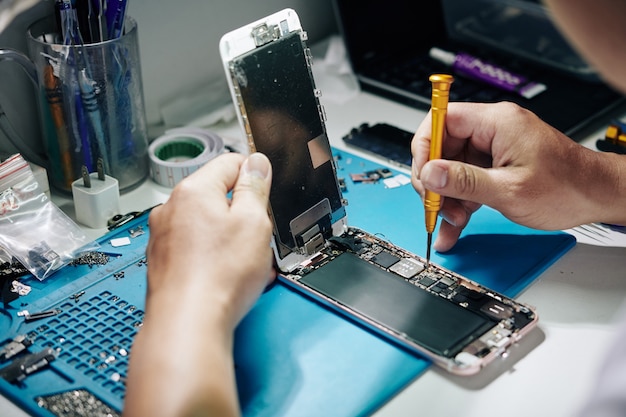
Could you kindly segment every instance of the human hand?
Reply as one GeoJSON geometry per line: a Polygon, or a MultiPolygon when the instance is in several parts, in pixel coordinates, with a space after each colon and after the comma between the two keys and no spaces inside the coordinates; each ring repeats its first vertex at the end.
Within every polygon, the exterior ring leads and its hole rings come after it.
{"type": "Polygon", "coordinates": [[[270,240],[272,228],[267,209],[271,178],[271,164],[263,154],[253,154],[247,158],[239,154],[230,153],[219,156],[177,185],[166,204],[152,209],[149,220],[151,237],[147,248],[148,270],[148,301],[158,297],[158,308],[164,308],[169,299],[176,304],[192,302],[208,305],[212,304],[224,309],[226,322],[233,328],[248,311],[266,286],[275,277],[270,246],[270,240]],[[227,199],[228,191],[232,191],[232,200],[227,199]]]}
{"type": "Polygon", "coordinates": [[[433,247],[439,251],[447,251],[455,244],[471,216],[482,204],[492,207],[514,222],[533,228],[548,230],[564,229],[591,221],[599,214],[592,195],[598,194],[597,186],[607,169],[607,163],[599,153],[586,149],[545,123],[532,113],[512,103],[491,104],[469,103],[449,103],[441,159],[428,162],[431,128],[430,112],[417,130],[412,141],[412,184],[423,199],[425,187],[444,196],[440,215],[443,219],[433,247]]]}
{"type": "Polygon", "coordinates": [[[142,326],[133,343],[128,375],[124,416],[239,415],[232,351],[235,327],[252,306],[268,283],[275,277],[270,246],[271,224],[267,210],[271,178],[271,164],[263,154],[253,154],[247,158],[239,154],[229,153],[217,157],[177,185],[164,205],[154,208],[149,217],[150,238],[147,249],[148,285],[145,313],[142,326]],[[232,191],[232,198],[228,199],[227,194],[232,191]]]}

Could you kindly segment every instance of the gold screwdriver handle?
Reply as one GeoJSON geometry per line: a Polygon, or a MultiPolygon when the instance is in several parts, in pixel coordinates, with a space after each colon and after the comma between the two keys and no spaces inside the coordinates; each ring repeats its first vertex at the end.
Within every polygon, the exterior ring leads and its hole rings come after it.
{"type": "MultiPolygon", "coordinates": [[[[428,78],[432,84],[431,115],[432,113],[432,130],[429,156],[429,160],[440,159],[442,154],[442,146],[449,95],[451,85],[454,79],[451,75],[443,74],[433,74],[428,78]]],[[[424,202],[426,222],[426,229],[428,233],[432,233],[436,227],[437,215],[441,207],[441,195],[426,189],[425,194],[424,202]]]]}

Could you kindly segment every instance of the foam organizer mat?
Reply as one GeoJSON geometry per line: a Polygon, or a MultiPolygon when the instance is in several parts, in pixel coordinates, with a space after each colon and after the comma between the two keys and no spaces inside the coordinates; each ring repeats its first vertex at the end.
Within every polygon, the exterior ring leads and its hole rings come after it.
{"type": "MultiPolygon", "coordinates": [[[[98,238],[100,250],[85,254],[41,282],[31,276],[20,277],[19,282],[31,290],[0,308],[0,393],[30,415],[41,417],[66,416],[119,416],[123,407],[127,370],[134,337],[141,327],[144,313],[147,269],[145,251],[149,235],[147,213],[98,238]],[[126,239],[127,245],[113,247],[112,242],[126,239]]],[[[382,339],[354,323],[341,317],[277,281],[262,296],[236,329],[234,353],[237,386],[242,414],[246,417],[310,416],[329,415],[341,417],[370,415],[431,366],[430,362],[382,339]]],[[[516,296],[576,242],[572,236],[559,232],[540,232],[515,225],[493,210],[481,207],[474,215],[455,249],[445,254],[434,253],[432,261],[510,296],[516,296]]],[[[424,254],[425,234],[421,202],[411,186],[400,176],[396,185],[369,179],[368,172],[381,172],[394,178],[400,173],[346,152],[334,150],[339,175],[346,183],[347,212],[351,224],[370,231],[381,231],[390,241],[418,254],[424,254]]]]}
{"type": "Polygon", "coordinates": [[[145,249],[148,237],[147,214],[98,240],[101,246],[97,252],[87,253],[41,282],[34,278],[21,279],[22,283],[30,287],[30,292],[11,303],[11,307],[0,312],[0,376],[0,388],[4,394],[31,414],[46,416],[80,415],[85,416],[118,416],[123,404],[127,367],[133,339],[142,323],[146,283],[145,249]],[[117,238],[129,238],[130,245],[113,248],[110,241],[117,238]],[[16,367],[24,360],[25,371],[11,373],[11,366],[16,367]],[[36,315],[42,312],[52,315],[38,319],[36,315]]]}

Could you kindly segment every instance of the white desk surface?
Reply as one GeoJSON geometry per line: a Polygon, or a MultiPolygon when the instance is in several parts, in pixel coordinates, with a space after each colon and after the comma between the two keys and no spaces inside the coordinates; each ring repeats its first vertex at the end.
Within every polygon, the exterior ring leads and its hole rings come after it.
{"type": "MultiPolygon", "coordinates": [[[[518,299],[537,307],[540,318],[539,327],[520,343],[508,359],[497,362],[477,376],[455,377],[433,366],[375,413],[376,417],[420,415],[437,416],[462,415],[467,417],[503,414],[509,416],[572,416],[586,397],[613,335],[615,317],[619,312],[626,295],[626,276],[622,268],[626,267],[626,249],[601,247],[579,243],[544,272],[518,299]]],[[[372,124],[386,122],[413,132],[426,113],[365,93],[361,93],[346,102],[338,103],[322,98],[326,109],[328,134],[334,147],[346,149],[340,138],[353,128],[365,122],[372,124]]],[[[169,190],[148,179],[138,188],[121,196],[121,209],[123,213],[147,208],[168,199],[169,190]]],[[[210,127],[226,138],[241,138],[241,133],[236,123],[210,127]]],[[[6,417],[23,417],[25,413],[0,396],[0,413],[6,417]]],[[[54,196],[54,202],[73,217],[72,201],[54,196]]],[[[596,139],[605,133],[602,129],[582,142],[593,148],[596,139]]],[[[107,231],[86,229],[94,239],[107,231]]],[[[370,157],[351,149],[353,153],[365,157],[370,157]]]]}

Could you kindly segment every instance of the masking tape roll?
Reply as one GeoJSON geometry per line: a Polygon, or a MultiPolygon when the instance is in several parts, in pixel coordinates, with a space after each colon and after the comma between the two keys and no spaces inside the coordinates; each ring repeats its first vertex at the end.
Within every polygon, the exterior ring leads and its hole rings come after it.
{"type": "Polygon", "coordinates": [[[150,168],[151,178],[158,184],[172,188],[182,180],[197,170],[206,163],[224,151],[224,146],[222,138],[213,132],[204,129],[194,128],[178,128],[166,131],[165,134],[155,139],[149,146],[150,168]]]}

